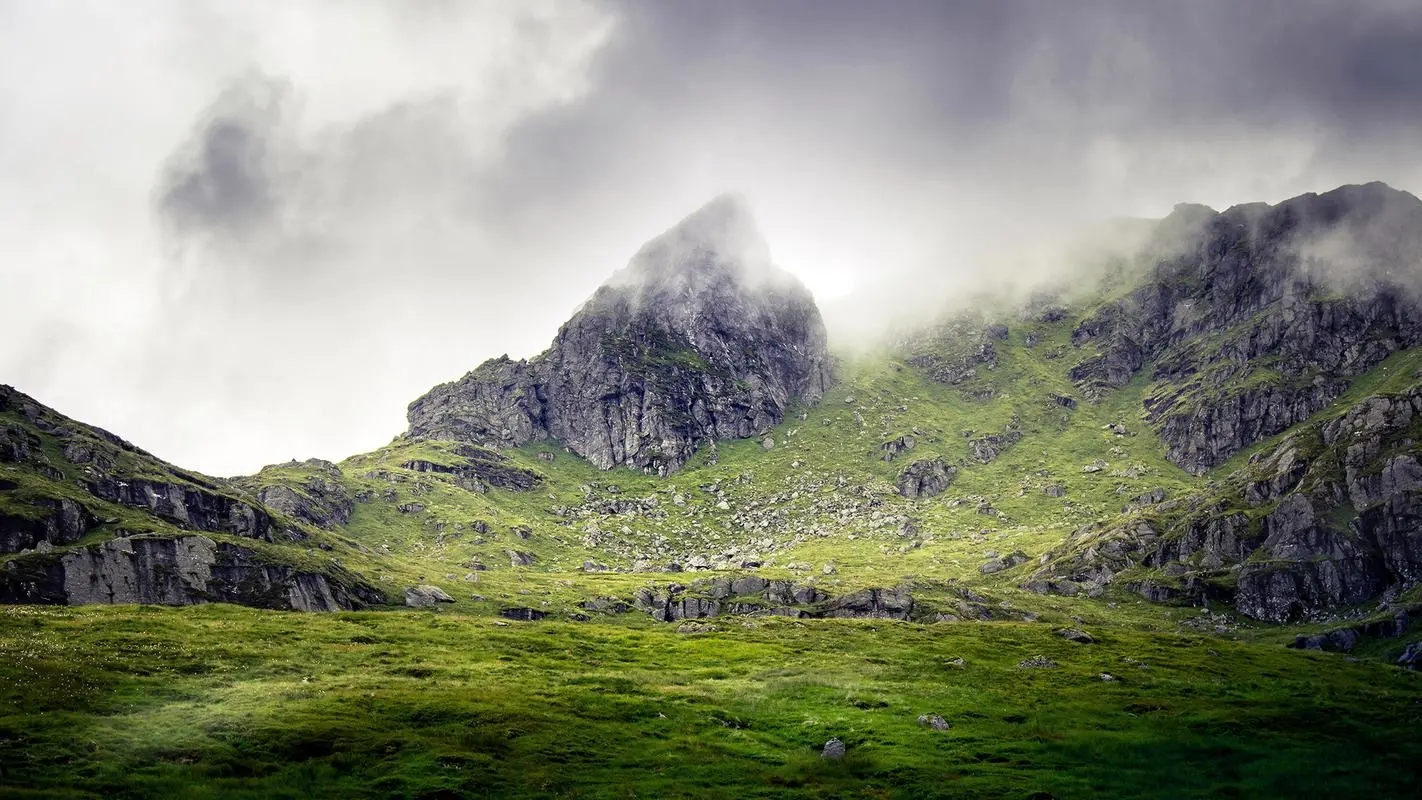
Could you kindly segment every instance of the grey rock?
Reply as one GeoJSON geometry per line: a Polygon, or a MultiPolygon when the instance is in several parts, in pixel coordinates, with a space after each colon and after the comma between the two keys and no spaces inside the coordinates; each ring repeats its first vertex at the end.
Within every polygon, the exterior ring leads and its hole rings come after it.
{"type": "Polygon", "coordinates": [[[1416,670],[1422,669],[1422,642],[1413,642],[1408,645],[1396,661],[1397,665],[1407,669],[1416,670]]]}
{"type": "Polygon", "coordinates": [[[824,617],[851,617],[897,619],[906,620],[911,616],[914,608],[914,601],[909,592],[901,588],[891,589],[872,588],[864,590],[832,599],[824,609],[824,617]]]}
{"type": "Polygon", "coordinates": [[[925,714],[919,716],[917,721],[920,726],[929,727],[936,731],[946,731],[951,729],[951,724],[946,721],[941,715],[935,714],[925,714]]]}
{"type": "Polygon", "coordinates": [[[429,607],[439,603],[454,603],[454,598],[440,588],[432,585],[419,585],[405,589],[404,594],[404,601],[407,606],[418,608],[429,607]]]}
{"type": "Polygon", "coordinates": [[[1313,635],[1299,635],[1289,646],[1296,649],[1338,652],[1351,652],[1360,637],[1359,631],[1351,628],[1344,628],[1313,635]]]}
{"type": "Polygon", "coordinates": [[[352,574],[334,565],[326,572],[303,571],[289,565],[273,562],[252,550],[197,535],[169,537],[122,537],[60,554],[14,558],[0,572],[0,603],[93,604],[129,604],[134,603],[180,605],[223,602],[273,609],[324,611],[361,608],[386,602],[382,594],[352,574]]]}
{"type": "Polygon", "coordinates": [[[83,506],[67,498],[44,498],[31,504],[30,513],[22,514],[0,513],[0,553],[15,553],[42,546],[62,545],[78,542],[97,521],[83,506]]]}
{"type": "Polygon", "coordinates": [[[509,557],[511,566],[518,567],[533,565],[536,561],[536,556],[528,552],[509,549],[504,552],[509,557]]]}
{"type": "Polygon", "coordinates": [[[271,541],[273,526],[271,517],[264,509],[225,493],[221,487],[214,483],[207,486],[194,482],[184,484],[137,478],[121,481],[106,475],[96,477],[85,484],[89,494],[104,500],[144,510],[164,520],[185,528],[271,541]]]}
{"type": "Polygon", "coordinates": [[[825,759],[834,760],[839,760],[844,758],[846,754],[846,747],[843,741],[837,738],[832,738],[825,743],[822,750],[821,757],[825,759]]]}
{"type": "Polygon", "coordinates": [[[1030,556],[1019,550],[1004,557],[997,557],[991,558],[979,567],[979,572],[984,575],[997,573],[1030,561],[1030,556]]]}
{"type": "Polygon", "coordinates": [[[1064,628],[1055,632],[1060,636],[1067,641],[1082,644],[1091,644],[1095,642],[1094,637],[1082,630],[1075,628],[1064,628]]]}
{"type": "Polygon", "coordinates": [[[1035,656],[1019,662],[1018,669],[1032,669],[1055,668],[1058,666],[1056,662],[1049,658],[1042,656],[1035,656]]]}
{"type": "Polygon", "coordinates": [[[889,462],[894,460],[899,456],[913,449],[917,443],[916,437],[909,435],[904,435],[884,443],[881,447],[883,461],[889,462]]]}
{"type": "Polygon", "coordinates": [[[604,470],[623,463],[662,474],[680,469],[702,441],[755,437],[782,421],[790,402],[816,402],[831,381],[824,327],[810,294],[794,278],[769,264],[766,248],[744,204],[734,197],[719,198],[646,246],[563,326],[550,349],[531,361],[493,360],[456,382],[439,386],[409,406],[410,436],[506,446],[554,438],[604,470]]]}
{"type": "Polygon", "coordinates": [[[898,491],[903,496],[910,499],[923,499],[935,496],[947,489],[956,476],[956,469],[948,466],[940,459],[914,461],[900,475],[897,482],[898,491]]]}
{"type": "Polygon", "coordinates": [[[268,483],[262,480],[262,472],[251,478],[237,479],[240,485],[255,491],[258,500],[267,508],[298,520],[327,529],[347,524],[354,510],[355,499],[344,483],[340,468],[333,463],[319,459],[310,459],[298,465],[311,473],[296,486],[268,483]]]}

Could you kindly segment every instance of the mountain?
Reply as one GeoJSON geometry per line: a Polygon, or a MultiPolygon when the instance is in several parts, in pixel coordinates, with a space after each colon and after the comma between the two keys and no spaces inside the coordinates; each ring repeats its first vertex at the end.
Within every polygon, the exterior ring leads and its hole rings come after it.
{"type": "MultiPolygon", "coordinates": [[[[363,578],[335,564],[315,567],[302,551],[333,548],[340,536],[312,527],[314,517],[296,496],[264,489],[252,493],[236,483],[207,477],[169,465],[113,434],[69,419],[10,387],[0,385],[0,554],[14,554],[0,570],[0,603],[157,603],[182,605],[209,602],[229,602],[265,608],[331,610],[384,603],[386,598],[363,578]]],[[[335,482],[327,484],[337,505],[347,504],[335,482]]],[[[335,522],[341,515],[332,510],[320,521],[335,522]]],[[[334,465],[310,461],[329,473],[334,465]]]]}
{"type": "Polygon", "coordinates": [[[1077,531],[1063,550],[1074,555],[1041,571],[1037,581],[1098,584],[1129,567],[1162,570],[1164,579],[1137,583],[1145,594],[1231,601],[1250,617],[1281,622],[1413,587],[1422,573],[1422,512],[1414,414],[1422,409],[1422,389],[1409,351],[1422,340],[1422,201],[1376,182],[1295,198],[1273,206],[1252,204],[1217,213],[1198,207],[1181,207],[1161,224],[1155,263],[1132,290],[1097,306],[1072,330],[1072,345],[1090,355],[1071,367],[1068,374],[1088,397],[1126,386],[1144,372],[1151,381],[1142,401],[1143,419],[1157,434],[1170,461],[1194,475],[1216,474],[1218,485],[1101,530],[1077,531]],[[1397,370],[1387,378],[1397,391],[1365,396],[1354,390],[1397,370]],[[1244,449],[1265,444],[1234,469],[1217,470],[1244,449]]]}
{"type": "Polygon", "coordinates": [[[410,404],[409,430],[381,449],[339,462],[294,461],[226,480],[186,471],[7,387],[0,388],[0,604],[0,712],[0,783],[39,796],[338,796],[614,796],[1159,796],[1164,774],[1180,796],[1413,796],[1421,776],[1416,724],[1422,661],[1422,304],[1422,204],[1410,194],[1373,184],[1219,211],[1187,204],[1160,221],[1136,224],[1094,263],[1025,299],[989,298],[926,325],[878,352],[831,359],[813,298],[772,263],[742,200],[721,197],[647,245],[572,316],[543,355],[522,362],[496,358],[410,404]]]}
{"type": "Polygon", "coordinates": [[[1407,608],[1422,573],[1422,470],[1416,459],[1422,364],[1422,201],[1378,183],[1222,211],[1183,204],[1119,254],[1097,280],[942,319],[879,356],[847,363],[836,381],[818,312],[808,290],[775,266],[742,198],[721,196],[647,244],[570,318],[545,353],[524,362],[499,357],[410,404],[410,430],[385,449],[344,461],[278,465],[252,476],[222,481],[172,467],[110,434],[72,421],[8,387],[0,397],[3,474],[0,595],[11,602],[236,602],[267,607],[329,609],[395,602],[441,573],[447,581],[510,568],[629,576],[632,588],[617,601],[667,620],[776,606],[799,615],[854,614],[924,618],[963,601],[957,589],[905,590],[914,580],[949,579],[1014,593],[1093,598],[1126,592],[1164,603],[1229,604],[1245,616],[1274,623],[1334,617],[1381,597],[1380,615],[1407,608]],[[688,588],[633,577],[708,568],[730,577],[688,588]],[[834,564],[834,580],[803,573],[816,558],[834,564]],[[983,558],[982,569],[961,570],[964,558],[983,558]],[[757,602],[729,602],[756,587],[757,602]]]}
{"type": "Polygon", "coordinates": [[[455,383],[441,385],[409,406],[410,436],[417,439],[448,439],[508,447],[536,440],[556,440],[604,470],[623,464],[665,475],[682,467],[702,443],[762,435],[781,422],[792,402],[816,402],[830,381],[825,329],[811,295],[796,279],[770,264],[767,247],[743,199],[728,195],[716,199],[640,249],[627,267],[612,277],[560,330],[549,350],[530,361],[490,360],[455,383]]]}

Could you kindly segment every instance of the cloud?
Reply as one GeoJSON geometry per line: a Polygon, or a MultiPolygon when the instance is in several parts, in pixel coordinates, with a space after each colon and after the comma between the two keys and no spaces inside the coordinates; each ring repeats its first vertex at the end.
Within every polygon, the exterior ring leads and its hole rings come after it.
{"type": "Polygon", "coordinates": [[[0,360],[3,376],[52,403],[193,467],[229,473],[292,457],[339,456],[378,445],[400,429],[405,401],[494,355],[538,353],[568,314],[648,240],[724,191],[744,194],[777,261],[815,289],[840,346],[1006,282],[1027,287],[1066,268],[1062,242],[1103,219],[1163,215],[1182,200],[1222,207],[1377,179],[1417,192],[1422,184],[1414,143],[1422,137],[1422,17],[1411,0],[956,2],[940,0],[729,0],[677,2],[403,2],[263,4],[137,0],[123,8],[60,3],[0,5],[0,256],[0,277],[18,298],[0,360]],[[24,342],[42,342],[57,356],[41,369],[24,342]]]}
{"type": "Polygon", "coordinates": [[[290,91],[290,86],[261,76],[249,76],[224,89],[189,140],[163,171],[157,204],[163,219],[184,235],[198,230],[236,239],[260,226],[270,224],[277,212],[273,183],[278,165],[272,162],[284,110],[290,91]]]}

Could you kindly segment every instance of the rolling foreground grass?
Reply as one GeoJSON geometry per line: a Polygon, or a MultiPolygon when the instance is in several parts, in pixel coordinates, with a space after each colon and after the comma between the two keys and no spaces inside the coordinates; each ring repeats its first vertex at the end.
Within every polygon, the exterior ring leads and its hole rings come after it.
{"type": "Polygon", "coordinates": [[[514,622],[449,613],[413,612],[306,615],[216,605],[181,609],[153,607],[9,607],[0,612],[0,793],[8,797],[398,797],[1202,797],[1409,797],[1422,785],[1422,676],[1382,665],[1191,634],[1092,625],[1093,644],[1066,642],[1049,625],[1017,623],[914,624],[873,620],[720,619],[697,634],[631,617],[613,622],[514,622]],[[833,736],[849,747],[843,761],[823,760],[819,749],[833,736]],[[918,715],[937,713],[953,725],[947,732],[918,724],[918,715]],[[1020,662],[1042,655],[1057,667],[1021,668],[1020,662]]]}

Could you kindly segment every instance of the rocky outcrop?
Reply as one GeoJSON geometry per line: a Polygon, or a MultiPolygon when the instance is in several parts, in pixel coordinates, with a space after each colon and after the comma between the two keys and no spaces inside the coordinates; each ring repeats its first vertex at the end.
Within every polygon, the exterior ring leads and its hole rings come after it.
{"type": "Polygon", "coordinates": [[[664,622],[710,618],[723,615],[745,615],[762,614],[808,618],[830,617],[908,619],[915,609],[914,600],[905,588],[872,588],[833,598],[816,587],[783,580],[771,580],[755,576],[741,576],[697,581],[689,586],[670,584],[664,587],[649,587],[638,590],[633,601],[635,607],[664,622]]]}
{"type": "Polygon", "coordinates": [[[1236,605],[1241,612],[1257,619],[1280,622],[1298,619],[1315,610],[1363,601],[1377,594],[1385,585],[1387,577],[1377,553],[1364,538],[1335,528],[1318,517],[1309,500],[1302,495],[1293,494],[1265,519],[1266,539],[1255,558],[1261,560],[1246,565],[1239,575],[1236,605]]]}
{"type": "Polygon", "coordinates": [[[996,343],[1008,338],[1009,330],[1006,325],[987,322],[975,315],[963,315],[925,332],[903,345],[908,363],[923,370],[935,380],[951,385],[965,384],[978,377],[980,370],[996,368],[997,362],[996,343]]]}
{"type": "Polygon", "coordinates": [[[1338,416],[1294,430],[1287,439],[1255,456],[1211,491],[1177,501],[1151,494],[1151,504],[1129,503],[1124,512],[1144,518],[1079,531],[1048,555],[1048,563],[1027,582],[1035,590],[1072,594],[1112,584],[1122,572],[1134,575],[1127,585],[1152,600],[1230,600],[1247,616],[1274,622],[1321,618],[1340,606],[1365,602],[1385,592],[1398,593],[1422,582],[1422,467],[1414,452],[1422,437],[1422,389],[1421,385],[1401,394],[1366,397],[1338,416]],[[1161,573],[1142,578],[1145,569],[1161,573]]]}
{"type": "Polygon", "coordinates": [[[914,462],[901,472],[897,481],[898,494],[910,499],[921,499],[933,497],[945,491],[955,478],[957,473],[955,468],[946,465],[942,459],[925,459],[914,462]]]}
{"type": "Polygon", "coordinates": [[[1422,272],[1422,201],[1377,183],[1297,197],[1274,206],[1248,204],[1217,213],[1199,206],[1183,206],[1159,225],[1156,238],[1145,255],[1155,264],[1139,287],[1123,299],[1105,304],[1076,328],[1071,339],[1083,356],[1069,374],[1090,397],[1126,384],[1147,364],[1153,363],[1154,392],[1145,401],[1148,418],[1166,443],[1170,460],[1198,475],[1246,447],[1305,420],[1344,393],[1351,379],[1396,351],[1422,342],[1422,310],[1411,287],[1422,272]]]}
{"type": "Polygon", "coordinates": [[[269,482],[267,469],[252,478],[241,479],[242,483],[251,486],[260,502],[268,508],[292,518],[319,527],[329,529],[347,524],[354,509],[354,499],[344,482],[340,468],[331,462],[318,459],[310,459],[300,464],[292,463],[286,469],[297,468],[309,474],[297,483],[269,482]]]}
{"type": "Polygon", "coordinates": [[[451,603],[455,602],[453,597],[439,587],[431,585],[420,585],[406,588],[404,592],[404,601],[407,606],[417,608],[431,607],[439,603],[451,603]]]}
{"type": "Polygon", "coordinates": [[[403,462],[403,467],[414,471],[441,474],[451,476],[455,484],[467,490],[482,493],[490,486],[517,491],[528,491],[543,483],[543,477],[536,472],[511,465],[505,456],[483,447],[461,444],[454,449],[454,453],[461,461],[451,464],[416,459],[403,462]]]}
{"type": "Polygon", "coordinates": [[[914,609],[914,601],[911,595],[902,588],[886,589],[872,588],[835,598],[826,605],[822,613],[826,617],[872,618],[908,620],[914,609]]]}
{"type": "Polygon", "coordinates": [[[165,521],[187,528],[203,531],[225,533],[255,539],[272,540],[273,520],[267,511],[235,497],[202,486],[135,478],[125,482],[109,476],[101,476],[89,482],[86,487],[91,495],[106,501],[142,509],[165,521]]]}
{"type": "Polygon", "coordinates": [[[719,198],[643,248],[562,327],[550,349],[530,362],[493,359],[456,382],[439,386],[409,406],[411,437],[452,439],[491,446],[510,446],[541,439],[558,440],[602,469],[623,464],[664,475],[681,467],[703,441],[758,436],[780,422],[791,402],[816,402],[830,381],[824,326],[810,293],[791,276],[770,265],[767,250],[743,202],[733,197],[719,198]]]}
{"type": "MultiPolygon", "coordinates": [[[[69,544],[79,541],[95,522],[94,517],[82,506],[69,498],[43,498],[36,501],[22,513],[0,513],[0,553],[14,553],[38,547],[69,544]]],[[[0,490],[6,488],[0,484],[0,490]]]]}
{"type": "Polygon", "coordinates": [[[302,570],[268,560],[251,550],[198,535],[172,537],[124,537],[59,554],[20,557],[6,562],[0,572],[0,602],[82,605],[143,603],[177,605],[223,602],[273,609],[324,611],[359,608],[384,602],[384,595],[338,567],[329,573],[302,570]]]}

